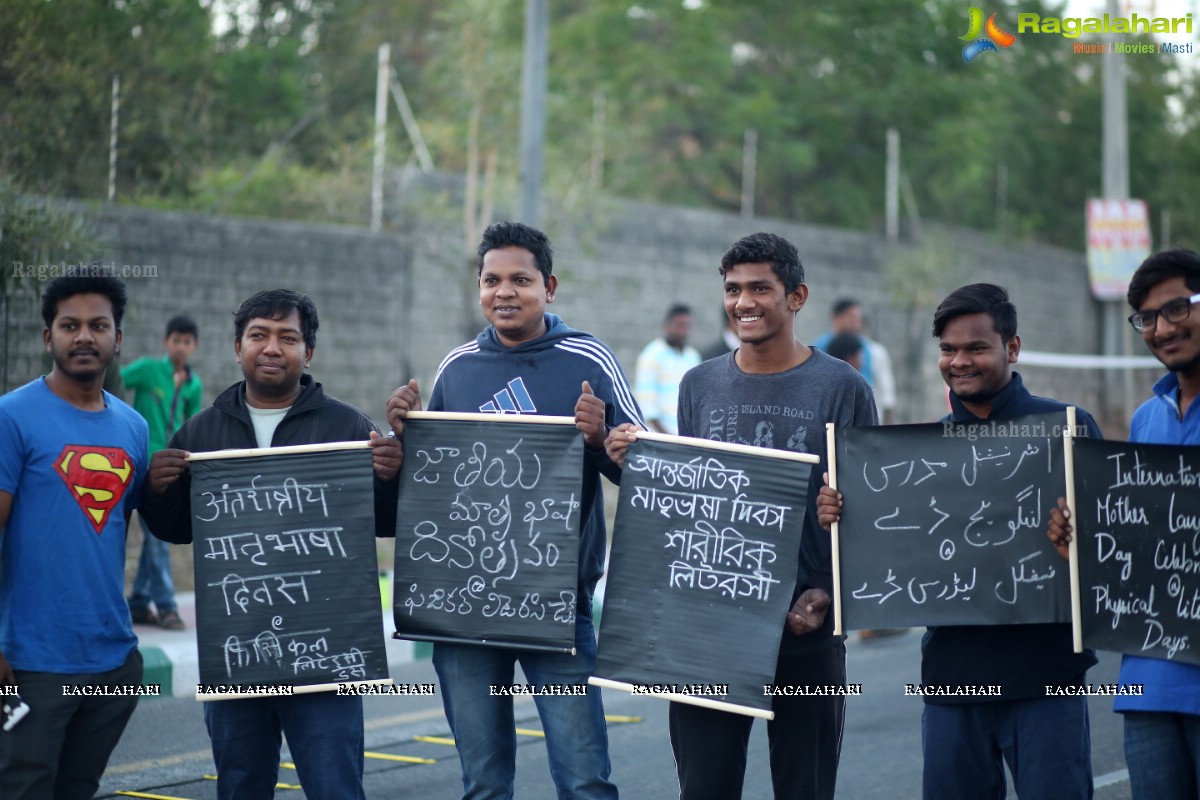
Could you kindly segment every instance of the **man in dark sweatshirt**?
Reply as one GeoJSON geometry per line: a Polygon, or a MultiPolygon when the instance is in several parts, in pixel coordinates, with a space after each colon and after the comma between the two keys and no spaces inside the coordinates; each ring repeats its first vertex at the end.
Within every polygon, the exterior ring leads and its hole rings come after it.
{"type": "MultiPolygon", "coordinates": [[[[222,392],[211,406],[190,419],[172,437],[166,449],[154,453],[139,512],[155,536],[179,545],[193,542],[188,453],[362,440],[370,439],[374,472],[375,535],[394,537],[401,448],[394,438],[382,438],[371,419],[354,407],[334,399],[306,372],[316,347],[317,309],[307,296],[288,290],[269,290],[248,298],[235,314],[234,349],[245,378],[222,392]]],[[[250,697],[204,703],[204,713],[218,775],[217,795],[220,800],[265,800],[274,796],[278,775],[281,732],[285,736],[305,795],[314,800],[351,800],[363,798],[364,739],[362,698],[327,691],[287,696],[250,697]]]]}
{"type": "MultiPolygon", "coordinates": [[[[1074,800],[1092,797],[1093,789],[1086,696],[1047,696],[1047,686],[1079,686],[1097,660],[1091,650],[1075,654],[1070,623],[1009,625],[943,626],[929,628],[922,642],[922,683],[928,685],[1001,685],[1000,698],[926,696],[922,725],[923,756],[923,795],[926,800],[992,800],[1005,794],[1004,760],[1008,762],[1020,800],[1074,800]]],[[[950,389],[951,414],[943,420],[970,423],[1057,412],[1068,404],[1030,394],[1014,367],[1020,352],[1016,310],[1003,287],[981,283],[962,287],[945,298],[934,313],[933,336],[940,340],[939,370],[950,389]]],[[[821,525],[828,529],[841,515],[842,495],[824,485],[817,500],[821,525]]],[[[1088,412],[1077,408],[1077,425],[1086,427],[1088,437],[1103,438],[1098,426],[1088,412]]]]}
{"type": "MultiPolygon", "coordinates": [[[[620,470],[605,455],[604,444],[608,426],[629,422],[644,424],[631,390],[612,350],[588,334],[572,329],[544,309],[554,298],[559,281],[552,273],[552,250],[544,233],[519,223],[507,222],[489,225],[478,248],[480,306],[490,324],[475,339],[449,352],[437,370],[428,410],[436,411],[573,416],[585,440],[585,451],[575,639],[576,656],[487,646],[435,643],[433,658],[443,702],[459,753],[465,797],[512,798],[516,739],[511,697],[489,696],[488,686],[512,683],[517,661],[531,684],[585,684],[594,667],[596,647],[590,600],[602,572],[606,540],[600,475],[619,481],[620,470]]],[[[617,788],[608,780],[611,770],[600,690],[591,686],[585,696],[537,696],[535,700],[545,733],[551,773],[560,798],[617,798],[617,788]]],[[[396,389],[388,403],[388,419],[396,435],[401,437],[407,412],[422,408],[416,380],[396,389]]]]}

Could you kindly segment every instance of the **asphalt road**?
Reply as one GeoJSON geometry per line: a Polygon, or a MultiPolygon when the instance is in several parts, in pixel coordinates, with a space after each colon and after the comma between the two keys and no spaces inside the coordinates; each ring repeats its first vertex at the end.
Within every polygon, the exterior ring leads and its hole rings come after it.
{"type": "MultiPolygon", "coordinates": [[[[914,631],[897,637],[849,643],[849,681],[863,684],[863,696],[850,698],[838,780],[838,796],[858,800],[919,798],[921,783],[920,731],[921,699],[903,696],[903,684],[919,682],[919,634],[914,631]]],[[[160,698],[142,702],[112,759],[101,786],[100,797],[121,797],[114,792],[143,792],[131,796],[197,799],[215,798],[215,783],[203,777],[214,772],[199,703],[188,699],[160,698]]],[[[449,735],[438,697],[373,697],[365,700],[367,757],[366,793],[369,798],[456,798],[462,796],[457,757],[452,745],[435,741],[449,735]]],[[[678,791],[667,732],[667,702],[651,697],[633,697],[605,689],[614,780],[626,799],[676,798],[678,791]]],[[[1118,800],[1130,797],[1121,745],[1121,726],[1108,698],[1091,699],[1093,759],[1097,800],[1118,800]]],[[[534,734],[541,728],[531,699],[518,698],[515,707],[519,734],[516,795],[523,800],[553,800],[555,795],[547,768],[544,741],[534,734]]],[[[753,735],[744,795],[747,800],[767,800],[771,797],[764,723],[757,723],[753,735]]],[[[436,680],[429,662],[417,662],[392,675],[398,683],[428,683],[436,680]]],[[[1101,664],[1089,674],[1094,683],[1116,682],[1118,656],[1102,653],[1101,664]]],[[[280,798],[303,798],[299,787],[277,791],[280,798]]],[[[280,782],[295,785],[295,772],[282,768],[280,782]]]]}

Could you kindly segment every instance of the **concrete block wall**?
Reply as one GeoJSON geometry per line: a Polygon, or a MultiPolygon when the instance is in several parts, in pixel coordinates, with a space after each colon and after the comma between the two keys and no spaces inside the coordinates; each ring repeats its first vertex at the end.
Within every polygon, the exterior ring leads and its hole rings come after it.
{"type": "MultiPolygon", "coordinates": [[[[188,312],[198,320],[202,342],[194,362],[204,381],[206,402],[241,376],[232,351],[232,313],[243,299],[259,289],[285,287],[310,294],[318,307],[321,325],[312,371],[330,393],[363,409],[382,424],[387,395],[402,381],[416,376],[426,396],[441,357],[481,329],[473,256],[464,245],[461,226],[409,210],[398,231],[375,234],[357,227],[228,218],[117,207],[97,211],[97,223],[112,244],[111,259],[119,264],[157,265],[157,277],[130,279],[123,359],[161,353],[162,326],[173,313],[188,312]]],[[[912,256],[909,245],[889,243],[877,235],[769,219],[752,219],[711,211],[621,201],[579,222],[560,218],[548,225],[561,287],[550,310],[610,344],[630,374],[642,345],[659,334],[664,310],[677,301],[693,306],[693,343],[701,347],[717,337],[723,293],[717,269],[722,252],[738,237],[763,229],[779,233],[798,245],[811,295],[797,322],[797,334],[808,342],[827,328],[830,305],[844,294],[862,300],[875,338],[890,348],[899,384],[901,421],[928,421],[945,412],[944,387],[938,372],[936,342],[929,336],[933,305],[915,306],[891,295],[885,272],[887,263],[912,256]]],[[[1100,307],[1089,295],[1083,254],[1008,242],[969,232],[940,231],[959,264],[936,280],[928,295],[939,299],[956,286],[983,279],[1006,286],[1017,303],[1024,349],[1092,354],[1100,350],[1100,307]]],[[[1096,372],[1020,366],[1033,392],[1079,403],[1103,418],[1108,436],[1123,435],[1122,410],[1104,402],[1102,380],[1096,372]]],[[[36,296],[18,297],[10,310],[9,385],[15,387],[41,372],[41,323],[36,296]]],[[[1134,397],[1145,398],[1157,370],[1136,374],[1134,397]]]]}

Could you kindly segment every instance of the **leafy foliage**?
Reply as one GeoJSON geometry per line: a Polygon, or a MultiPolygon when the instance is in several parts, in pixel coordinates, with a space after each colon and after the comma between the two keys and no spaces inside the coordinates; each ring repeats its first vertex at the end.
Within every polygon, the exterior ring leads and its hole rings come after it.
{"type": "MultiPolygon", "coordinates": [[[[1013,47],[963,62],[964,5],[952,0],[849,0],[816,6],[771,0],[554,0],[552,6],[546,148],[547,208],[572,208],[607,195],[735,210],[740,206],[744,132],[757,131],[757,214],[866,229],[882,228],[886,129],[900,130],[904,168],[921,214],[929,219],[1082,248],[1085,199],[1100,194],[1100,57],[1072,53],[1071,38],[1021,33],[1013,47]]],[[[517,176],[524,2],[506,0],[0,0],[6,24],[0,28],[0,168],[26,190],[94,198],[105,194],[111,75],[121,74],[122,100],[118,196],[155,204],[204,210],[364,222],[369,180],[377,47],[386,42],[439,170],[494,176],[480,192],[512,191],[517,176]]],[[[1175,243],[1200,243],[1200,201],[1187,180],[1200,169],[1200,77],[1187,57],[1127,58],[1131,190],[1154,210],[1171,209],[1175,243]]],[[[1062,2],[1011,0],[993,5],[999,20],[1015,31],[1016,11],[1060,15],[1062,2]]],[[[407,135],[394,111],[389,120],[389,159],[394,165],[412,157],[407,135]]]]}

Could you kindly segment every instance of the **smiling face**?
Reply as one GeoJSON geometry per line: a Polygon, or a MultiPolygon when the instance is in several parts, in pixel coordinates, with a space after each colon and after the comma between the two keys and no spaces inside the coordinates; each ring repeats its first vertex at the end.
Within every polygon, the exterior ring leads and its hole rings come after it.
{"type": "MultiPolygon", "coordinates": [[[[1148,327],[1140,334],[1153,355],[1169,370],[1191,376],[1200,373],[1200,310],[1192,306],[1187,317],[1178,323],[1168,322],[1160,313],[1153,327],[1148,327]]],[[[1156,284],[1149,292],[1138,310],[1143,311],[1156,310],[1176,299],[1188,299],[1194,293],[1187,286],[1183,276],[1176,276],[1156,284]]]]}
{"type": "Polygon", "coordinates": [[[90,383],[102,379],[121,342],[121,331],[116,328],[111,300],[105,295],[96,293],[86,293],[69,296],[59,301],[53,324],[43,332],[44,343],[53,358],[53,371],[76,383],[90,383]]]}
{"type": "Polygon", "coordinates": [[[1017,362],[1020,348],[1020,337],[1014,335],[1007,343],[1003,342],[991,315],[986,312],[959,316],[947,322],[941,334],[939,366],[942,376],[952,392],[966,405],[988,405],[988,401],[1011,381],[1012,365],[1017,362]]]}
{"type": "Polygon", "coordinates": [[[807,287],[801,283],[794,292],[789,294],[769,263],[750,263],[731,266],[724,275],[725,309],[735,331],[744,346],[792,339],[794,314],[802,308],[807,297],[807,287]]]}
{"type": "Polygon", "coordinates": [[[546,332],[545,311],[547,303],[552,301],[558,280],[553,276],[544,279],[531,252],[523,247],[506,247],[488,251],[484,256],[479,278],[480,304],[485,317],[494,328],[501,343],[509,348],[537,338],[546,332]]]}
{"type": "Polygon", "coordinates": [[[242,367],[246,383],[246,401],[256,408],[283,408],[289,406],[300,393],[300,378],[312,355],[313,350],[305,346],[299,312],[294,309],[286,316],[279,319],[253,318],[249,320],[240,340],[235,340],[235,349],[242,367]]]}

